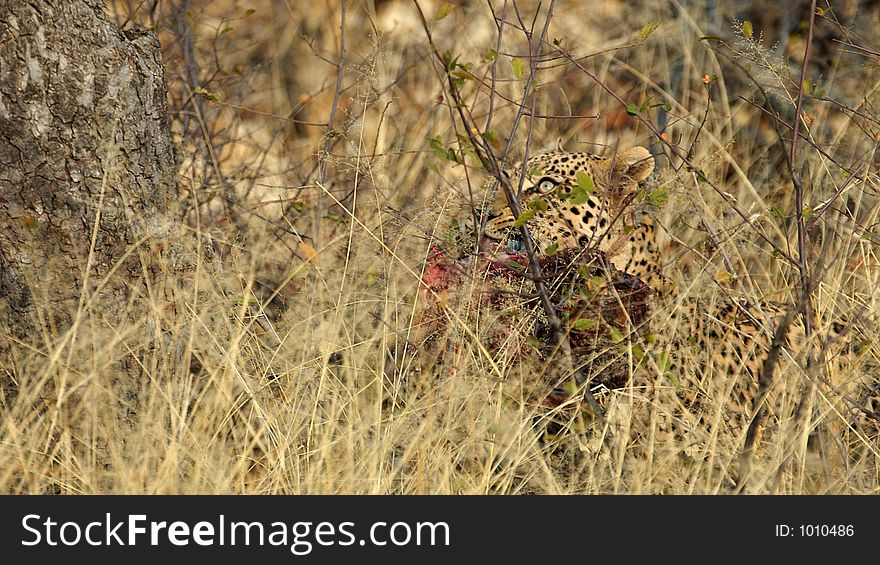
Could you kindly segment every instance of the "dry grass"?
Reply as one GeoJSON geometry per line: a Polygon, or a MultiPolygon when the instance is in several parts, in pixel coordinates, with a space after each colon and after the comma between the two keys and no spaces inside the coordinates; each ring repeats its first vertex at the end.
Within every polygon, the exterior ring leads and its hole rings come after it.
{"type": "MultiPolygon", "coordinates": [[[[168,13],[147,14],[139,2],[119,0],[110,11],[119,22],[157,23],[167,60],[172,117],[182,156],[179,211],[169,223],[171,237],[132,249],[158,274],[135,289],[127,312],[107,312],[86,297],[72,330],[56,331],[44,318],[38,346],[17,341],[7,367],[19,390],[0,403],[0,491],[38,493],[731,493],[746,431],[721,410],[736,381],[748,376],[708,374],[701,385],[709,418],[688,422],[675,387],[663,376],[635,378],[611,399],[608,424],[587,429],[574,425],[553,439],[546,435],[548,412],[530,398],[528,382],[541,364],[516,363],[480,342],[487,325],[466,288],[451,304],[448,346],[426,347],[417,283],[432,238],[442,238],[451,220],[478,204],[484,177],[468,158],[468,168],[439,158],[428,139],[456,149],[461,129],[411,2],[347,2],[343,75],[337,92],[341,8],[332,3],[191,1],[187,19],[198,58],[187,61],[185,42],[168,13]],[[689,426],[687,440],[670,430],[689,426]]],[[[804,36],[798,31],[773,50],[779,14],[734,2],[644,3],[571,1],[556,4],[549,32],[610,90],[636,106],[647,100],[671,104],[667,135],[751,219],[745,223],[724,199],[679,160],[666,161],[660,184],[670,196],[660,213],[667,229],[668,275],[690,294],[708,301],[737,293],[784,302],[797,300],[797,270],[772,251],[769,242],[795,254],[792,188],[771,120],[760,105],[765,90],[786,124],[792,122],[804,36]],[[735,34],[731,18],[752,19],[755,31],[767,32],[766,49],[735,34]],[[698,38],[718,34],[727,45],[698,38]],[[708,90],[703,75],[717,76],[708,90]]],[[[845,362],[804,370],[804,346],[796,345],[776,370],[773,410],[778,417],[763,435],[749,475],[747,491],[785,493],[876,493],[880,488],[877,431],[852,426],[853,382],[875,387],[878,377],[877,135],[880,130],[877,59],[830,41],[842,31],[821,18],[811,74],[829,101],[809,98],[800,169],[813,211],[849,183],[810,230],[818,352],[835,319],[853,320],[846,339],[858,345],[845,362]],[[804,399],[803,419],[793,416],[804,399]]],[[[524,120],[513,141],[512,159],[562,142],[567,149],[604,153],[651,141],[650,132],[577,67],[558,57],[539,64],[536,113],[547,117],[524,120]]],[[[442,20],[429,22],[437,47],[461,57],[475,77],[461,87],[470,110],[483,124],[492,106],[492,127],[504,142],[524,92],[512,55],[528,64],[528,45],[510,1],[493,85],[493,57],[498,32],[486,3],[461,2],[442,20]]],[[[835,16],[854,33],[869,30],[878,13],[851,9],[835,16]]],[[[524,26],[531,27],[537,2],[516,2],[524,26]]],[[[422,0],[429,18],[443,4],[422,0]]],[[[641,113],[656,124],[659,106],[641,113]]],[[[492,1],[499,18],[505,2],[492,1]]],[[[707,362],[694,351],[693,366],[707,362]]]]}

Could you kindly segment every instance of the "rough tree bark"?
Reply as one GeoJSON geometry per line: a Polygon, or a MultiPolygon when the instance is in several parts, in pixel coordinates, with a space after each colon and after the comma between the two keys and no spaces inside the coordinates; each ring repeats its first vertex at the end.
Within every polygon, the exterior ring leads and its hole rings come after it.
{"type": "Polygon", "coordinates": [[[166,85],[158,41],[153,33],[121,31],[108,20],[102,0],[1,0],[0,5],[0,323],[19,338],[36,330],[62,331],[69,325],[82,297],[99,290],[108,307],[125,294],[127,277],[143,275],[137,253],[127,253],[136,242],[163,234],[165,213],[176,185],[176,169],[167,116],[166,85]],[[98,289],[98,285],[111,273],[113,282],[98,289]]]}

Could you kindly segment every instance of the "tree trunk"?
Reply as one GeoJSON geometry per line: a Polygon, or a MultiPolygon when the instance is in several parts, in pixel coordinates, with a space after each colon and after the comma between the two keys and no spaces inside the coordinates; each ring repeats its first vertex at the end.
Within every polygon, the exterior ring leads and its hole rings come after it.
{"type": "Polygon", "coordinates": [[[135,246],[152,237],[161,237],[166,227],[165,213],[176,187],[176,167],[167,116],[166,85],[158,41],[153,33],[121,31],[108,20],[102,0],[1,0],[0,5],[0,322],[20,338],[35,330],[59,332],[69,327],[78,309],[98,291],[103,309],[112,308],[127,294],[128,283],[144,274],[135,246]]]}

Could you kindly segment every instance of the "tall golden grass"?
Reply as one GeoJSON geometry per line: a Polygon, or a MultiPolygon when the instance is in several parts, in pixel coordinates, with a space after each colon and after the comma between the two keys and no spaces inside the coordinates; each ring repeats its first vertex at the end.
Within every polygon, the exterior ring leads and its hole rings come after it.
{"type": "MultiPolygon", "coordinates": [[[[14,342],[3,369],[17,390],[0,404],[0,492],[32,493],[723,493],[735,490],[746,428],[725,416],[724,402],[747,373],[705,375],[702,423],[681,404],[679,390],[664,376],[634,376],[627,388],[612,392],[606,425],[569,427],[553,437],[547,435],[548,410],[534,401],[527,384],[541,363],[518,363],[481,343],[487,323],[466,287],[450,304],[446,340],[426,346],[419,278],[432,241],[444,237],[452,219],[479,207],[485,178],[468,156],[464,166],[443,158],[438,146],[460,151],[461,128],[413,5],[408,1],[353,2],[340,3],[191,1],[186,17],[197,57],[189,60],[167,5],[151,15],[139,2],[117,0],[108,8],[117,21],[156,25],[166,54],[173,126],[182,156],[179,206],[166,238],[131,250],[160,274],[134,286],[127,311],[109,312],[85,296],[74,329],[54,329],[37,306],[38,340],[14,342]],[[201,84],[188,84],[186,67],[194,65],[201,84]],[[341,77],[338,72],[340,39],[346,44],[341,77]]],[[[798,299],[798,272],[771,250],[768,240],[795,254],[792,188],[777,135],[789,140],[804,44],[804,28],[779,38],[779,15],[755,2],[586,2],[557,1],[547,37],[589,68],[601,83],[654,123],[667,104],[669,141],[687,149],[698,171],[666,159],[658,182],[670,199],[658,212],[665,229],[666,274],[683,292],[710,302],[733,294],[790,304],[798,299]],[[761,93],[770,97],[783,123],[776,132],[761,93]],[[730,197],[748,216],[748,223],[732,211],[730,197]],[[730,196],[713,192],[702,175],[730,196]],[[751,34],[733,20],[749,20],[751,34]]],[[[820,17],[798,166],[813,213],[823,212],[810,231],[816,318],[814,352],[820,349],[836,320],[852,321],[846,332],[846,361],[806,369],[803,344],[793,344],[775,371],[773,423],[767,426],[749,470],[748,493],[876,493],[880,488],[877,434],[846,410],[865,404],[856,394],[878,383],[877,131],[878,57],[831,40],[851,25],[847,42],[870,48],[868,9],[820,17]],[[802,398],[807,401],[804,419],[791,417],[802,398]]],[[[524,28],[535,29],[530,48],[535,48],[549,3],[532,2],[446,3],[421,0],[436,46],[469,65],[461,85],[469,111],[483,124],[490,112],[499,150],[520,107],[530,59],[524,28]]],[[[607,153],[657,139],[598,84],[560,56],[538,61],[535,118],[525,118],[512,144],[511,160],[562,143],[568,150],[607,153]]],[[[692,348],[690,366],[704,366],[712,352],[692,348]]]]}

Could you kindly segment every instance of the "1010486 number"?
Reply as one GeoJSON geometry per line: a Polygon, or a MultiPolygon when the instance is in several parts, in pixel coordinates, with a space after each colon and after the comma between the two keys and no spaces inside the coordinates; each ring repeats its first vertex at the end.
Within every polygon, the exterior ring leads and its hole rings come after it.
{"type": "Polygon", "coordinates": [[[854,525],[834,524],[830,525],[826,524],[807,524],[798,526],[802,537],[828,537],[835,536],[852,537],[854,534],[854,525]]]}

